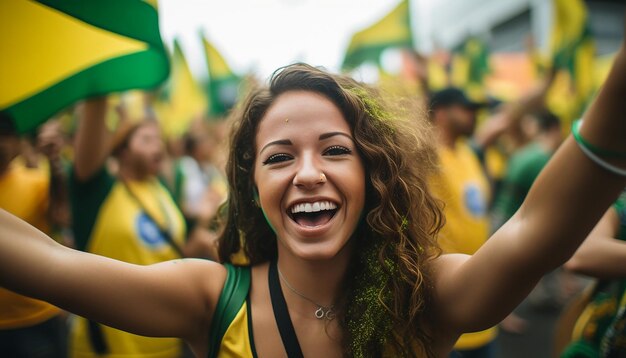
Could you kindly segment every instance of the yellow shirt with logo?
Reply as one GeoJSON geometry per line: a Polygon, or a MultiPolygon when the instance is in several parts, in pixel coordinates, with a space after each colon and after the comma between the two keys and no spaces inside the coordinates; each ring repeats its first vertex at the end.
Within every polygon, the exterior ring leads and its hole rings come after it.
{"type": "MultiPolygon", "coordinates": [[[[74,212],[88,226],[76,228],[77,244],[89,252],[123,261],[141,265],[147,265],[178,258],[178,254],[164,238],[156,224],[170,232],[173,239],[180,246],[184,245],[185,230],[183,217],[167,191],[156,179],[140,182],[128,182],[126,186],[122,181],[115,180],[103,170],[91,182],[81,183],[73,183],[72,199],[74,212]],[[98,188],[105,187],[99,192],[91,184],[99,183],[98,188]]],[[[154,338],[135,335],[100,325],[109,353],[97,357],[128,357],[147,356],[154,358],[180,357],[182,344],[180,340],[171,338],[154,338]]],[[[72,324],[70,336],[70,357],[96,357],[91,345],[87,321],[81,317],[77,317],[72,324]]]]}
{"type": "MultiPolygon", "coordinates": [[[[440,146],[439,150],[440,168],[441,172],[432,180],[431,185],[434,194],[445,203],[444,212],[446,223],[439,235],[439,243],[445,253],[460,253],[472,255],[485,243],[489,236],[488,204],[490,197],[490,186],[482,166],[474,152],[466,141],[460,139],[453,148],[440,146]]],[[[484,331],[461,335],[454,349],[468,350],[481,347],[495,339],[497,332],[495,327],[484,331]]]]}
{"type": "MultiPolygon", "coordinates": [[[[0,177],[0,207],[16,216],[21,218],[45,233],[49,233],[49,225],[47,216],[49,193],[49,177],[44,170],[26,168],[19,157],[13,161],[5,174],[0,177]]],[[[45,321],[60,313],[60,309],[43,301],[32,299],[0,288],[0,329],[11,329],[29,327],[45,321]]]]}

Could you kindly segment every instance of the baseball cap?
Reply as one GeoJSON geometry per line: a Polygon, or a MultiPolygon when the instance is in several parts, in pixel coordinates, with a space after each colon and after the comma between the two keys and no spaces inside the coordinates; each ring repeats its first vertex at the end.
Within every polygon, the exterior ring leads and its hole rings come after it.
{"type": "Polygon", "coordinates": [[[454,105],[460,105],[469,108],[473,109],[477,109],[485,106],[487,104],[473,101],[467,97],[465,93],[461,89],[454,87],[448,87],[432,94],[430,104],[431,109],[434,109],[442,107],[446,107],[454,105]]]}

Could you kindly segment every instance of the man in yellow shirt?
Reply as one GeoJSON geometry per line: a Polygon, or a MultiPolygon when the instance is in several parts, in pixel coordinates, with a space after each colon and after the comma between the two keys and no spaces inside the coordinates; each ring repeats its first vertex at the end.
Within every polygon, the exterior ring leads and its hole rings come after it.
{"type": "MultiPolygon", "coordinates": [[[[433,94],[431,101],[431,119],[436,129],[440,164],[440,172],[432,182],[433,191],[445,204],[444,211],[446,222],[439,235],[439,242],[445,253],[453,253],[474,254],[488,238],[489,232],[488,204],[491,194],[489,182],[475,149],[476,145],[469,138],[473,134],[476,122],[476,111],[480,105],[469,100],[461,90],[454,88],[448,88],[433,94]]],[[[462,335],[456,344],[453,356],[493,357],[493,342],[498,332],[495,327],[484,331],[462,335]]]]}
{"type": "MultiPolygon", "coordinates": [[[[433,179],[431,185],[434,192],[445,204],[446,223],[439,234],[439,242],[444,252],[453,253],[474,254],[488,238],[490,227],[488,215],[489,204],[492,196],[492,190],[485,163],[486,149],[505,133],[514,134],[522,118],[529,112],[543,107],[545,96],[555,77],[555,72],[551,69],[543,79],[516,102],[500,105],[497,109],[475,133],[476,113],[483,104],[471,101],[461,89],[451,87],[432,94],[430,101],[430,118],[436,129],[441,172],[433,179]]],[[[456,345],[452,357],[494,357],[493,342],[496,337],[497,331],[495,327],[484,331],[461,335],[456,345]]]]}

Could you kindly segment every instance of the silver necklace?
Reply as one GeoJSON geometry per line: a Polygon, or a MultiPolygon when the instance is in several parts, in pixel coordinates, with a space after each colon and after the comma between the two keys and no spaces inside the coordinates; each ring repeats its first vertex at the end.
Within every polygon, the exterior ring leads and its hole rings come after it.
{"type": "Polygon", "coordinates": [[[302,294],[290,285],[290,284],[285,278],[277,265],[276,265],[278,273],[280,278],[287,286],[291,291],[297,295],[313,304],[318,307],[314,314],[317,319],[333,320],[335,317],[334,309],[334,305],[329,306],[325,306],[318,303],[309,298],[302,294]]]}

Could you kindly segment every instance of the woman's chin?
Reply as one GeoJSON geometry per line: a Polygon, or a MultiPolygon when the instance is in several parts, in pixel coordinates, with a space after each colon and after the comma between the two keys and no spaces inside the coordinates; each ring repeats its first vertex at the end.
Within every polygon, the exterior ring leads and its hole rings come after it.
{"type": "Polygon", "coordinates": [[[295,243],[291,242],[283,247],[290,253],[288,254],[305,261],[328,261],[336,259],[339,256],[347,253],[345,249],[347,245],[347,241],[342,245],[338,245],[338,243],[330,242],[299,242],[295,243]]]}

